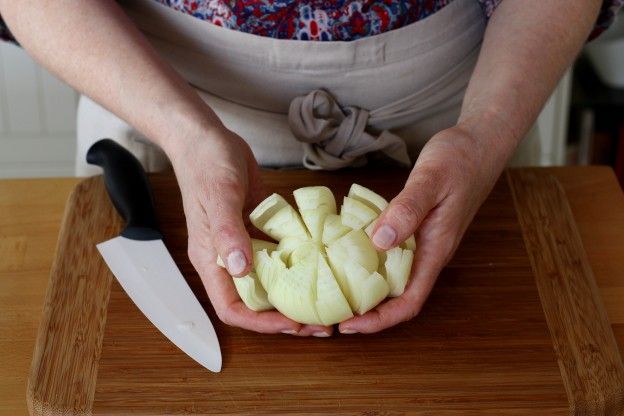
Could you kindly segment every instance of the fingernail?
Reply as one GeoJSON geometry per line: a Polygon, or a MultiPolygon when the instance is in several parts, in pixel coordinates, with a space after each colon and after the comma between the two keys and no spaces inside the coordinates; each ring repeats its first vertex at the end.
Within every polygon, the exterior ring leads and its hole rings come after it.
{"type": "Polygon", "coordinates": [[[246,257],[241,250],[232,250],[227,257],[227,266],[228,272],[232,275],[238,275],[242,273],[246,267],[247,263],[246,257]]]}
{"type": "Polygon", "coordinates": [[[350,329],[344,329],[339,331],[343,334],[353,334],[357,333],[357,331],[350,329]]]}
{"type": "Polygon", "coordinates": [[[297,334],[297,331],[295,330],[289,329],[287,330],[282,330],[281,333],[291,335],[297,334]]]}
{"type": "Polygon", "coordinates": [[[324,332],[317,332],[312,334],[314,335],[312,336],[317,337],[329,337],[330,335],[328,333],[324,332]]]}
{"type": "Polygon", "coordinates": [[[372,240],[374,244],[380,248],[385,249],[389,249],[392,245],[396,239],[397,235],[396,231],[388,225],[382,225],[376,232],[373,236],[372,240]]]}

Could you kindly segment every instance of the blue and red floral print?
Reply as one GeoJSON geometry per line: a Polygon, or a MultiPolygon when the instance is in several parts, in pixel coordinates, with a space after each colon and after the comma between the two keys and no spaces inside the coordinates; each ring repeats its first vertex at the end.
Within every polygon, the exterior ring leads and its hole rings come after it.
{"type": "Polygon", "coordinates": [[[602,4],[601,9],[598,16],[596,24],[589,38],[591,40],[598,36],[612,24],[618,12],[624,5],[624,0],[616,0],[608,1],[604,0],[602,4]]]}
{"type": "MultiPolygon", "coordinates": [[[[155,0],[172,8],[220,26],[257,35],[283,39],[327,41],[349,41],[390,31],[425,18],[452,2],[452,0],[305,0],[301,1],[285,0],[155,0]]],[[[590,38],[594,38],[611,24],[617,12],[624,4],[624,0],[604,0],[595,28],[590,38]]],[[[474,0],[479,2],[488,19],[503,0],[474,0]]],[[[15,41],[7,27],[0,16],[0,39],[15,41]]]]}
{"type": "Polygon", "coordinates": [[[236,1],[218,0],[157,0],[175,9],[224,27],[262,36],[284,39],[335,41],[346,41],[374,35],[398,28],[429,16],[447,5],[453,0],[416,0],[406,1],[384,0],[306,0],[302,1],[282,0],[240,0],[236,1]]]}
{"type": "MultiPolygon", "coordinates": [[[[449,4],[452,0],[307,0],[300,1],[286,0],[155,0],[172,8],[224,27],[257,35],[282,39],[329,41],[349,41],[390,31],[425,18],[449,4]]],[[[595,29],[591,37],[596,36],[611,23],[618,9],[624,5],[624,0],[605,0],[595,29]]],[[[502,0],[474,0],[479,2],[488,19],[502,0]]]]}

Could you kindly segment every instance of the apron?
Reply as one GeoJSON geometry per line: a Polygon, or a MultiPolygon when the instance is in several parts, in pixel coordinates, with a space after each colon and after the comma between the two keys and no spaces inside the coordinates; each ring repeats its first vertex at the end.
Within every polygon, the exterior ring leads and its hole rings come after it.
{"type": "MultiPolygon", "coordinates": [[[[413,162],[427,140],[436,133],[455,124],[458,117],[464,93],[477,59],[486,24],[482,10],[476,0],[457,0],[425,19],[385,33],[348,42],[320,42],[274,39],[223,28],[167,7],[151,0],[126,0],[119,3],[164,59],[192,85],[228,128],[247,141],[260,165],[268,167],[302,166],[330,169],[366,163],[366,152],[378,150],[401,164],[413,162]]],[[[117,140],[135,153],[148,170],[160,170],[167,166],[166,156],[130,126],[86,97],[81,97],[78,110],[78,146],[76,171],[81,177],[98,171],[83,162],[86,151],[92,142],[105,135],[117,140]]],[[[539,140],[531,140],[534,154],[539,140]]]]}

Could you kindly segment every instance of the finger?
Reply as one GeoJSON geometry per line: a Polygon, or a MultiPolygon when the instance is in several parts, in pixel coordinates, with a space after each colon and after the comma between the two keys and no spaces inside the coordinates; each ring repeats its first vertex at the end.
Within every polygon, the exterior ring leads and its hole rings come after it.
{"type": "MultiPolygon", "coordinates": [[[[209,273],[215,273],[215,278],[210,282],[203,282],[212,304],[221,320],[227,324],[263,333],[283,333],[300,336],[308,336],[325,337],[332,336],[333,326],[302,325],[286,317],[277,311],[255,312],[249,309],[240,299],[237,293],[231,277],[222,268],[218,267],[209,273]]],[[[212,265],[205,266],[213,269],[212,265]]]]}
{"type": "Polygon", "coordinates": [[[308,325],[304,325],[300,330],[297,335],[302,336],[328,337],[332,336],[333,330],[333,326],[308,325]]]}
{"type": "Polygon", "coordinates": [[[201,200],[209,226],[209,232],[212,244],[223,261],[230,275],[240,277],[249,273],[252,265],[251,243],[242,218],[242,211],[245,197],[243,187],[235,180],[216,178],[205,191],[205,197],[201,200]]]}
{"type": "Polygon", "coordinates": [[[343,322],[339,326],[339,331],[346,334],[355,333],[374,333],[411,319],[419,313],[431,291],[440,272],[449,259],[455,247],[455,235],[451,232],[442,232],[436,235],[437,225],[437,215],[427,221],[419,235],[417,244],[419,248],[416,252],[412,268],[412,276],[406,287],[405,292],[400,296],[384,303],[363,315],[355,317],[343,322]]]}
{"type": "Polygon", "coordinates": [[[228,325],[266,334],[281,333],[296,335],[301,335],[300,325],[290,320],[277,311],[271,311],[255,312],[248,308],[242,301],[238,300],[227,307],[222,321],[228,325]]]}
{"type": "Polygon", "coordinates": [[[240,299],[237,293],[231,276],[214,262],[215,254],[212,248],[195,240],[189,242],[189,256],[198,272],[215,311],[221,321],[229,325],[264,333],[284,333],[299,334],[302,325],[289,319],[277,311],[256,312],[249,309],[240,299]]]}
{"type": "Polygon", "coordinates": [[[361,316],[356,316],[346,321],[342,322],[339,326],[339,330],[342,334],[369,333],[375,333],[410,319],[417,314],[403,294],[401,297],[394,298],[386,302],[361,316]]]}
{"type": "Polygon", "coordinates": [[[389,205],[380,215],[372,234],[372,241],[378,250],[387,250],[396,246],[407,239],[415,232],[431,210],[446,196],[440,192],[441,179],[439,174],[434,170],[420,168],[416,166],[410,175],[402,191],[391,201],[389,205]]]}
{"type": "Polygon", "coordinates": [[[248,178],[249,182],[246,203],[244,209],[244,213],[248,215],[258,205],[271,194],[266,188],[263,181],[261,171],[254,158],[249,162],[248,171],[249,169],[248,178]]]}

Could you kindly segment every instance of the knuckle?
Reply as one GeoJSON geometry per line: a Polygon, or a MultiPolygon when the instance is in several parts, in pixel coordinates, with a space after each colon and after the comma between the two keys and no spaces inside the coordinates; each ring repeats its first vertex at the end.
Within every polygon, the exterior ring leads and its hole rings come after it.
{"type": "Polygon", "coordinates": [[[450,261],[455,252],[459,245],[461,240],[461,236],[456,232],[450,231],[440,233],[439,246],[439,251],[443,257],[445,265],[449,261],[450,261]]]}
{"type": "Polygon", "coordinates": [[[192,240],[189,240],[187,250],[187,254],[191,263],[195,264],[200,255],[200,251],[197,243],[196,245],[192,240]]]}
{"type": "Polygon", "coordinates": [[[416,317],[420,312],[422,308],[421,304],[411,297],[409,293],[405,293],[401,298],[402,300],[402,304],[401,306],[406,312],[403,317],[402,322],[408,321],[416,317]]]}
{"type": "Polygon", "coordinates": [[[217,188],[235,191],[239,191],[241,185],[244,181],[246,172],[242,171],[240,166],[234,166],[230,164],[222,165],[212,176],[212,185],[217,188]]]}
{"type": "Polygon", "coordinates": [[[392,209],[390,212],[391,217],[400,224],[407,222],[411,224],[420,222],[424,217],[425,213],[422,207],[420,207],[412,198],[405,196],[394,199],[392,205],[392,209]]]}
{"type": "Polygon", "coordinates": [[[222,176],[215,178],[212,187],[214,191],[220,194],[231,195],[235,195],[240,193],[241,185],[239,179],[234,177],[230,175],[222,176]]]}
{"type": "Polygon", "coordinates": [[[414,318],[420,313],[421,309],[421,307],[417,305],[412,305],[412,306],[409,310],[409,311],[404,320],[405,321],[409,321],[414,318]]]}
{"type": "Polygon", "coordinates": [[[437,166],[425,165],[420,165],[422,166],[415,167],[409,180],[423,190],[434,189],[446,180],[449,175],[449,169],[450,167],[446,166],[442,168],[437,166]]]}
{"type": "Polygon", "coordinates": [[[407,184],[411,188],[417,190],[424,198],[432,200],[432,202],[439,202],[437,195],[444,191],[448,190],[451,179],[455,175],[454,171],[458,164],[452,164],[445,166],[440,166],[427,164],[414,167],[407,184]]]}
{"type": "Polygon", "coordinates": [[[230,308],[224,308],[226,309],[215,310],[216,313],[218,317],[225,325],[232,326],[236,326],[236,320],[230,308]]]}
{"type": "Polygon", "coordinates": [[[190,234],[187,240],[187,253],[191,259],[196,258],[205,257],[206,252],[209,247],[209,241],[206,240],[206,238],[199,234],[191,230],[190,234]]]}
{"type": "Polygon", "coordinates": [[[229,244],[229,242],[238,240],[240,235],[239,227],[231,223],[227,222],[222,222],[220,223],[214,224],[211,230],[212,235],[214,244],[217,245],[229,244]]]}
{"type": "Polygon", "coordinates": [[[208,179],[204,182],[203,191],[199,197],[202,204],[206,207],[211,207],[212,210],[216,209],[222,212],[227,212],[232,208],[228,206],[231,200],[232,201],[240,199],[243,197],[243,192],[244,188],[241,183],[240,179],[228,174],[224,175],[220,174],[220,175],[208,179]]]}
{"type": "Polygon", "coordinates": [[[379,310],[377,314],[375,316],[374,320],[371,324],[371,330],[377,332],[375,331],[379,331],[388,326],[387,322],[388,318],[387,314],[382,310],[379,310]]]}

